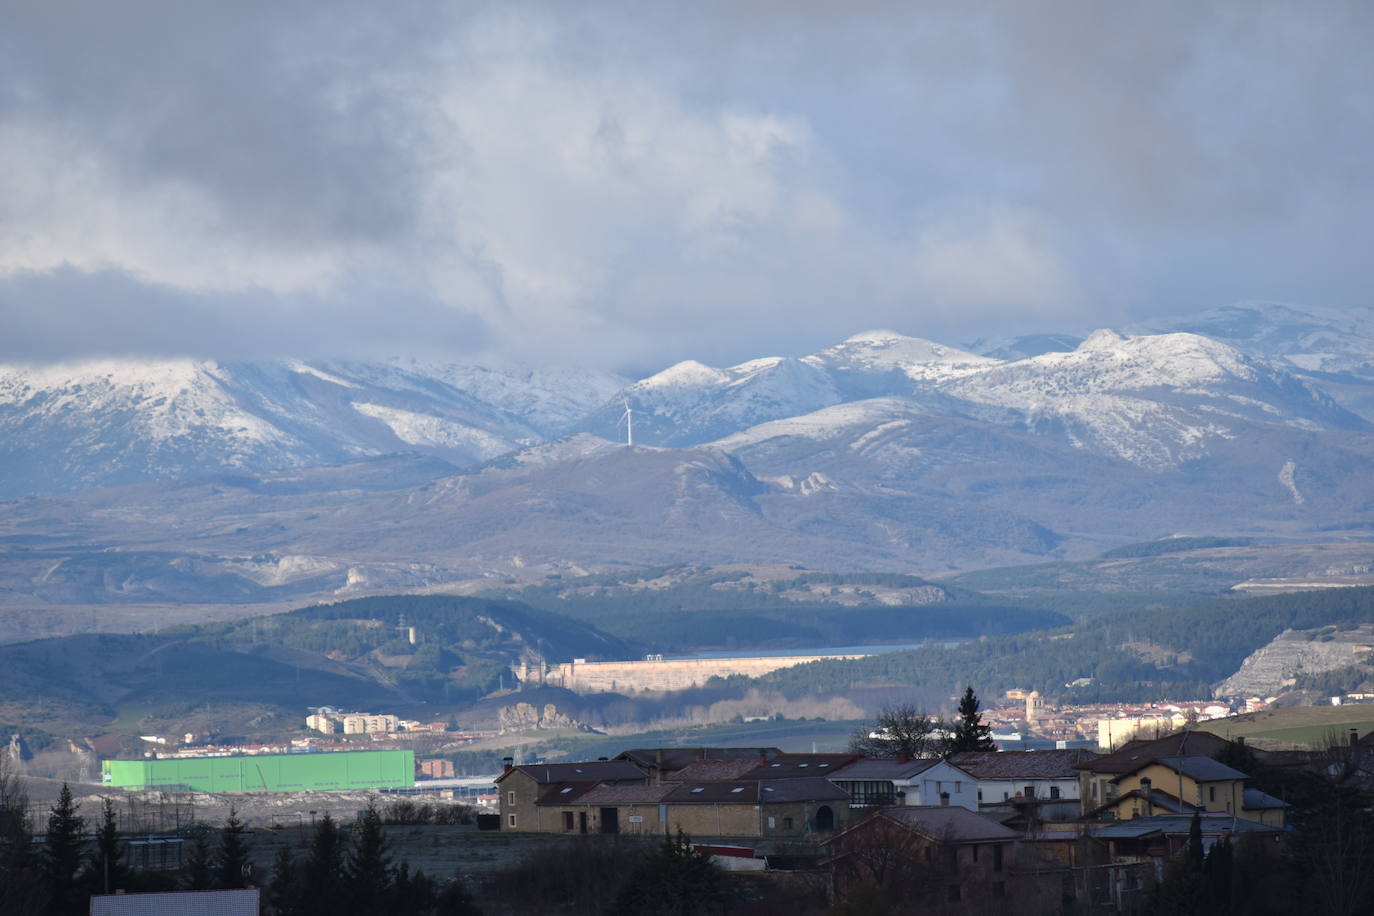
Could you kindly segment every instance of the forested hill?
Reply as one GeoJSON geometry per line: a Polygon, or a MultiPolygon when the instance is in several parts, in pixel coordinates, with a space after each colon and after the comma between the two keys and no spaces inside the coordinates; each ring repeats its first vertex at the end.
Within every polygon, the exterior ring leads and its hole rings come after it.
{"type": "Polygon", "coordinates": [[[1012,688],[1034,689],[1065,702],[1129,701],[1210,696],[1212,685],[1235,672],[1244,658],[1285,630],[1374,623],[1374,588],[1346,588],[1245,599],[1228,599],[1177,607],[1130,610],[1087,619],[1058,630],[994,637],[950,648],[931,647],[849,661],[827,661],[781,670],[759,679],[758,683],[795,695],[844,690],[860,685],[908,686],[954,693],[971,683],[990,696],[1012,688]],[[1088,686],[1067,687],[1080,678],[1092,678],[1088,686]]]}

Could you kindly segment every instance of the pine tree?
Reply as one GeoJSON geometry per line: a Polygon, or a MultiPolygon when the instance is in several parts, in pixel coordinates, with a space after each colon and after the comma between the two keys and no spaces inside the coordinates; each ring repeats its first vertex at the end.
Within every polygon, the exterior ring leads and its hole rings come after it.
{"type": "Polygon", "coordinates": [[[386,841],[381,822],[381,818],[374,801],[370,800],[367,808],[360,819],[345,872],[351,905],[360,913],[380,912],[382,901],[390,895],[392,880],[391,863],[386,851],[386,841]]]}
{"type": "MultiPolygon", "coordinates": [[[[300,876],[289,845],[283,845],[275,858],[266,896],[269,912],[277,916],[287,916],[296,912],[300,903],[300,876]]],[[[402,908],[399,912],[408,912],[402,908]]]]}
{"type": "Polygon", "coordinates": [[[343,889],[345,845],[344,835],[327,813],[317,825],[309,853],[303,863],[301,871],[301,905],[299,911],[303,916],[330,916],[347,911],[343,889]]]}
{"type": "Polygon", "coordinates": [[[74,803],[69,786],[64,781],[57,805],[50,809],[44,859],[49,895],[48,911],[55,914],[78,913],[84,912],[86,908],[78,893],[75,880],[81,861],[85,822],[77,813],[80,806],[74,803]]]}
{"type": "Polygon", "coordinates": [[[727,895],[724,876],[708,855],[693,848],[687,838],[680,831],[676,839],[666,837],[658,849],[641,860],[627,875],[616,898],[612,911],[615,916],[700,916],[724,911],[727,895]]]}
{"type": "Polygon", "coordinates": [[[87,866],[86,885],[92,893],[111,894],[118,889],[127,889],[130,872],[123,861],[123,849],[119,839],[118,824],[113,800],[107,798],[103,800],[101,824],[96,833],[96,848],[87,866]]]}
{"type": "Polygon", "coordinates": [[[28,800],[12,767],[13,760],[7,752],[0,748],[0,891],[0,916],[27,916],[44,912],[47,906],[47,884],[43,860],[34,841],[27,810],[28,800]]]}
{"type": "Polygon", "coordinates": [[[184,887],[188,890],[210,890],[214,884],[213,855],[208,836],[209,828],[203,825],[196,825],[190,836],[189,848],[184,867],[184,887]]]}
{"type": "Polygon", "coordinates": [[[238,818],[236,808],[231,806],[229,815],[220,832],[219,848],[214,860],[214,879],[216,887],[224,889],[242,888],[247,886],[251,868],[248,845],[242,821],[238,818]]]}
{"type": "Polygon", "coordinates": [[[995,751],[996,747],[991,738],[991,727],[982,723],[980,711],[980,703],[971,686],[968,686],[958,706],[959,717],[950,727],[946,744],[946,755],[963,752],[976,751],[995,751]]]}

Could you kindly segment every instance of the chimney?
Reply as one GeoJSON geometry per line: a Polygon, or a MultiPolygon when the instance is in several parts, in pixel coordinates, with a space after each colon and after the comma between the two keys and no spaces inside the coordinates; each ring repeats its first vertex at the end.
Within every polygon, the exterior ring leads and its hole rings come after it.
{"type": "Polygon", "coordinates": [[[950,802],[950,794],[947,792],[940,792],[940,806],[949,806],[950,802]]]}
{"type": "Polygon", "coordinates": [[[1141,785],[1141,790],[1145,800],[1145,804],[1144,809],[1146,817],[1153,816],[1151,790],[1152,792],[1152,780],[1148,777],[1142,777],[1140,781],[1141,785]]]}
{"type": "Polygon", "coordinates": [[[513,768],[513,757],[508,756],[503,758],[503,773],[509,773],[513,768]]]}

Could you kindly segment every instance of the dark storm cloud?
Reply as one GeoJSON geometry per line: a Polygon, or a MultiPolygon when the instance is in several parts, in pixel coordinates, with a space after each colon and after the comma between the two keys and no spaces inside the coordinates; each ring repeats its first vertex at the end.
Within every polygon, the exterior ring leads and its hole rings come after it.
{"type": "Polygon", "coordinates": [[[874,325],[955,341],[1005,330],[1093,326],[1263,296],[1345,307],[1366,306],[1374,195],[1365,155],[1374,137],[1373,9],[1364,3],[952,3],[710,2],[691,7],[634,4],[414,3],[9,3],[0,37],[0,246],[0,357],[14,359],[102,352],[318,352],[483,341],[490,349],[536,359],[576,358],[642,366],[688,356],[723,361],[770,352],[800,352],[874,325]]]}

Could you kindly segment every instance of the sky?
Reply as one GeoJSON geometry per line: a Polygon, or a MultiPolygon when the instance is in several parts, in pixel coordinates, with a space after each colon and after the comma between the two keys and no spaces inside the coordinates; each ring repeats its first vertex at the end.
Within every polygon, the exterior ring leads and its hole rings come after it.
{"type": "Polygon", "coordinates": [[[419,355],[650,370],[687,357],[715,364],[813,351],[861,330],[885,328],[950,343],[1035,331],[1117,326],[1254,299],[1342,309],[1369,309],[1374,231],[1374,3],[1354,2],[926,2],[743,0],[692,3],[389,2],[0,0],[0,361],[40,362],[110,355],[186,355],[215,358],[419,355]]]}

